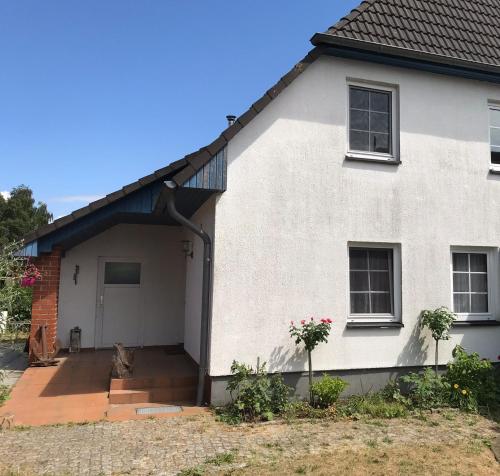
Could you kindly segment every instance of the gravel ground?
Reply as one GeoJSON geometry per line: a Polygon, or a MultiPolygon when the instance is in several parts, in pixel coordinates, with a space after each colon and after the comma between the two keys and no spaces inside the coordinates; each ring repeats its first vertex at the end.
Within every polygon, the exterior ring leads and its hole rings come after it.
{"type": "Polygon", "coordinates": [[[210,459],[232,451],[237,457],[225,468],[237,468],[249,463],[256,464],[266,459],[267,455],[278,450],[282,458],[295,457],[301,454],[312,454],[344,446],[348,442],[353,448],[381,444],[448,444],[455,442],[487,445],[499,432],[498,425],[481,417],[448,412],[417,418],[336,422],[324,420],[313,421],[275,422],[267,424],[243,425],[232,427],[215,421],[211,415],[112,423],[106,422],[87,424],[21,428],[5,431],[0,434],[0,474],[101,475],[174,475],[185,469],[200,466],[208,472],[221,470],[210,459]]]}

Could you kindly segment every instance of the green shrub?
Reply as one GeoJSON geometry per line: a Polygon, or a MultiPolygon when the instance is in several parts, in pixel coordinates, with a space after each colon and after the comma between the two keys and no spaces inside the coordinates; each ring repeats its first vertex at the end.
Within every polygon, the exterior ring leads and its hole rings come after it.
{"type": "Polygon", "coordinates": [[[489,361],[481,359],[477,353],[468,354],[461,346],[457,345],[453,351],[454,360],[447,365],[447,371],[443,378],[450,387],[450,404],[467,411],[477,411],[479,405],[487,405],[495,400],[495,389],[494,370],[492,365],[489,361]]]}
{"type": "Polygon", "coordinates": [[[286,420],[303,419],[331,419],[337,417],[337,410],[335,404],[327,408],[318,408],[311,406],[309,402],[305,401],[296,401],[288,404],[286,410],[283,414],[283,416],[286,420]]]}
{"type": "Polygon", "coordinates": [[[450,386],[447,381],[443,379],[432,370],[427,367],[422,374],[412,373],[405,376],[401,377],[401,381],[409,385],[409,397],[411,404],[420,409],[429,409],[441,407],[449,405],[450,386]]]}
{"type": "Polygon", "coordinates": [[[273,374],[270,378],[270,384],[269,388],[270,394],[271,411],[275,414],[281,414],[286,408],[289,403],[289,396],[291,392],[291,388],[285,384],[283,378],[281,374],[273,374]]]}
{"type": "Polygon", "coordinates": [[[324,374],[322,378],[312,384],[311,389],[312,397],[314,406],[321,408],[326,408],[332,405],[337,401],[340,394],[345,390],[349,383],[338,377],[332,377],[326,374],[324,374]]]}
{"type": "Polygon", "coordinates": [[[390,402],[397,402],[407,407],[411,406],[411,402],[410,398],[404,395],[401,390],[398,380],[390,380],[387,384],[379,393],[382,398],[390,402]]]}
{"type": "Polygon", "coordinates": [[[227,388],[231,396],[232,402],[222,409],[217,410],[221,420],[233,424],[242,421],[271,420],[274,415],[283,413],[288,402],[288,396],[290,392],[290,388],[284,384],[282,376],[278,374],[269,377],[265,370],[266,364],[258,364],[255,370],[250,366],[233,361],[231,368],[231,376],[228,383],[227,388]]]}
{"type": "Polygon", "coordinates": [[[356,417],[367,416],[375,418],[400,418],[408,415],[408,409],[403,403],[396,401],[392,401],[385,399],[381,393],[373,393],[375,394],[359,395],[352,396],[337,405],[337,411],[340,416],[349,417],[356,417]]]}

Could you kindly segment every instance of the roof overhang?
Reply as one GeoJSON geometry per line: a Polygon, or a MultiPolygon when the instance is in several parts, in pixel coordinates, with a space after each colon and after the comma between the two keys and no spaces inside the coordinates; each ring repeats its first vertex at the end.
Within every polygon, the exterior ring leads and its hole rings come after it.
{"type": "Polygon", "coordinates": [[[324,33],[316,33],[311,39],[312,45],[325,47],[321,53],[329,55],[374,62],[415,69],[423,70],[436,73],[496,83],[500,83],[500,70],[499,66],[470,61],[403,48],[383,44],[351,39],[324,33]]]}
{"type": "Polygon", "coordinates": [[[18,254],[26,256],[38,256],[42,253],[50,252],[54,247],[67,250],[117,224],[142,224],[179,226],[158,204],[166,180],[176,180],[179,186],[176,192],[176,206],[183,215],[190,217],[214,194],[224,192],[226,184],[226,152],[223,148],[197,170],[189,170],[189,174],[182,174],[189,164],[178,162],[156,173],[142,179],[87,206],[40,229],[25,237],[25,244],[18,254]]]}

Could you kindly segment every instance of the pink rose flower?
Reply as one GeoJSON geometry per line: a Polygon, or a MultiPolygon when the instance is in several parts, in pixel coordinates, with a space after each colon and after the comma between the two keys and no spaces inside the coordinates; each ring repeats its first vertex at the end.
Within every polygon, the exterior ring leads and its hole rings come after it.
{"type": "Polygon", "coordinates": [[[301,325],[305,325],[306,320],[305,322],[305,320],[301,320],[301,325]]]}

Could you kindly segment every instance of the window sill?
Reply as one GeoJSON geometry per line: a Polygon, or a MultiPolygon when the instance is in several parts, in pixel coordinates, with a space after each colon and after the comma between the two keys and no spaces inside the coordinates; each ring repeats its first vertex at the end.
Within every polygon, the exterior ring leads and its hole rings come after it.
{"type": "Polygon", "coordinates": [[[499,175],[500,175],[500,167],[498,167],[490,166],[489,171],[490,174],[499,175]]]}
{"type": "Polygon", "coordinates": [[[351,161],[357,161],[375,163],[391,165],[399,165],[403,162],[394,157],[372,156],[367,154],[347,153],[344,160],[351,161]]]}
{"type": "Polygon", "coordinates": [[[379,322],[373,321],[375,322],[348,322],[345,327],[349,329],[374,328],[400,328],[404,327],[404,324],[400,322],[379,322]]]}
{"type": "Polygon", "coordinates": [[[483,326],[500,326],[500,321],[492,320],[471,320],[469,321],[454,321],[452,325],[452,327],[456,327],[483,326]]]}

